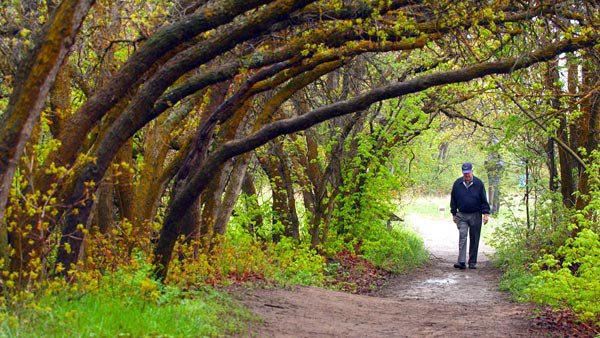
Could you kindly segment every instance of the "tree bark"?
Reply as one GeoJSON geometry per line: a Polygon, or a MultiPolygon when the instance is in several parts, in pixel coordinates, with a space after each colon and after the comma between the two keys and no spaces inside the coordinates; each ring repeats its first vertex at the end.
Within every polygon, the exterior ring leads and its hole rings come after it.
{"type": "Polygon", "coordinates": [[[177,234],[178,218],[205,188],[215,170],[231,158],[257,148],[278,136],[306,129],[311,126],[332,118],[368,108],[372,103],[417,92],[436,86],[453,83],[464,82],[487,75],[507,73],[530,66],[536,63],[550,60],[559,54],[573,51],[594,44],[595,40],[589,37],[584,37],[573,40],[564,40],[534,51],[516,58],[509,58],[498,61],[481,63],[454,70],[418,76],[410,80],[385,86],[369,91],[354,98],[318,108],[301,116],[277,121],[267,125],[251,135],[240,139],[228,142],[212,152],[202,166],[189,179],[187,184],[173,200],[167,213],[162,231],[158,241],[159,253],[156,261],[158,268],[155,272],[160,279],[165,277],[177,234]]]}
{"type": "MultiPolygon", "coordinates": [[[[600,69],[600,62],[595,61],[594,57],[587,57],[587,61],[582,64],[582,91],[585,95],[581,103],[581,108],[582,114],[578,122],[577,142],[579,146],[585,148],[587,154],[591,154],[594,150],[598,149],[599,143],[599,138],[598,133],[600,130],[600,95],[596,89],[600,80],[598,73],[600,69]]],[[[589,198],[590,186],[588,174],[581,168],[579,173],[578,190],[580,194],[577,199],[575,206],[577,210],[583,210],[589,203],[589,198]]],[[[576,235],[580,229],[578,228],[573,231],[572,236],[576,235]]]]}
{"type": "Polygon", "coordinates": [[[269,180],[271,191],[271,203],[272,217],[271,222],[272,226],[271,237],[274,242],[279,242],[286,229],[291,228],[291,217],[288,208],[287,197],[287,193],[285,188],[283,179],[280,173],[278,159],[270,157],[275,157],[270,151],[263,156],[258,157],[260,163],[269,180]]]}
{"type": "Polygon", "coordinates": [[[35,124],[39,118],[49,91],[56,78],[57,74],[73,43],[82,23],[94,0],[64,0],[58,7],[45,27],[35,48],[19,68],[15,86],[5,113],[0,118],[0,220],[4,220],[4,213],[13,177],[19,160],[35,124]]]}
{"type": "Polygon", "coordinates": [[[216,235],[223,236],[226,231],[228,223],[234,209],[236,201],[237,201],[242,189],[242,184],[245,179],[249,161],[249,154],[245,154],[237,158],[230,175],[230,179],[226,189],[221,207],[217,214],[214,227],[216,235]]]}
{"type": "Polygon", "coordinates": [[[282,183],[276,188],[283,189],[285,201],[285,213],[287,216],[287,220],[284,224],[288,225],[284,228],[284,235],[296,239],[300,239],[299,230],[299,222],[296,205],[293,183],[288,162],[286,157],[284,154],[283,143],[276,139],[273,142],[273,151],[276,158],[276,163],[277,173],[280,178],[281,179],[276,181],[282,183]]]}
{"type": "Polygon", "coordinates": [[[114,162],[118,168],[115,173],[119,173],[117,178],[113,180],[115,183],[115,195],[120,217],[133,222],[134,214],[134,204],[136,203],[134,199],[134,178],[133,171],[135,167],[133,160],[133,142],[130,138],[120,149],[117,154],[114,162]]]}
{"type": "MultiPolygon", "coordinates": [[[[560,88],[557,87],[559,79],[558,64],[558,60],[552,60],[546,64],[545,83],[545,87],[553,93],[552,97],[548,100],[548,104],[553,111],[556,112],[560,110],[560,88]]],[[[554,139],[550,135],[546,144],[546,150],[547,158],[546,162],[550,176],[549,179],[549,190],[553,192],[558,191],[558,180],[559,182],[558,169],[556,163],[555,144],[554,139]]]]}
{"type": "Polygon", "coordinates": [[[102,234],[108,233],[115,221],[114,187],[114,183],[112,179],[112,172],[110,169],[104,179],[100,182],[100,186],[96,193],[97,197],[95,204],[96,204],[96,213],[95,222],[98,227],[98,231],[102,234]]]}
{"type": "MultiPolygon", "coordinates": [[[[503,169],[503,162],[499,153],[490,153],[484,163],[484,165],[488,174],[488,201],[491,208],[491,213],[495,214],[499,212],[500,204],[500,189],[501,185],[500,183],[502,175],[503,169]]],[[[498,141],[495,135],[491,134],[489,142],[492,143],[497,143],[498,141]]]]}
{"type": "Polygon", "coordinates": [[[54,159],[60,166],[73,163],[80,147],[84,142],[86,136],[105,114],[129,93],[142,76],[155,65],[155,63],[182,44],[192,39],[199,34],[210,30],[232,21],[237,16],[248,10],[256,8],[273,0],[224,0],[211,2],[204,6],[194,14],[184,18],[177,22],[161,29],[150,37],[106,83],[102,88],[98,89],[70,119],[65,125],[65,129],[59,138],[62,144],[60,156],[54,159]]]}
{"type": "MultiPolygon", "coordinates": [[[[96,160],[83,166],[80,172],[76,175],[74,186],[70,195],[67,199],[67,204],[76,206],[73,210],[69,210],[65,218],[66,223],[63,229],[63,239],[60,245],[67,244],[76,251],[80,246],[79,240],[80,236],[77,225],[85,222],[89,214],[90,203],[79,203],[88,190],[93,190],[94,183],[99,181],[113,157],[113,149],[119,147],[137,131],[156,116],[149,116],[146,112],[151,109],[153,104],[162,92],[186,72],[214,58],[220,54],[232,48],[237,44],[260,35],[264,29],[279,21],[283,20],[296,10],[305,6],[313,0],[280,0],[263,8],[240,22],[234,22],[223,35],[218,34],[179,54],[164,65],[140,90],[138,96],[133,99],[125,113],[121,115],[99,143],[98,150],[94,153],[96,160]]],[[[61,262],[64,266],[68,266],[76,262],[77,255],[73,252],[59,248],[56,262],[61,262]]]]}
{"type": "MultiPolygon", "coordinates": [[[[560,188],[563,204],[565,207],[570,208],[575,205],[575,198],[574,193],[576,189],[574,178],[574,173],[576,169],[576,162],[564,149],[559,147],[558,153],[559,157],[560,173],[560,188]]],[[[570,145],[571,149],[577,149],[575,141],[575,133],[573,127],[570,128],[567,124],[567,116],[561,116],[559,128],[557,129],[556,136],[564,143],[570,145]]],[[[569,61],[568,70],[568,82],[567,82],[569,94],[576,95],[577,91],[578,77],[578,64],[569,61]]],[[[570,109],[574,109],[572,101],[570,109]]]]}

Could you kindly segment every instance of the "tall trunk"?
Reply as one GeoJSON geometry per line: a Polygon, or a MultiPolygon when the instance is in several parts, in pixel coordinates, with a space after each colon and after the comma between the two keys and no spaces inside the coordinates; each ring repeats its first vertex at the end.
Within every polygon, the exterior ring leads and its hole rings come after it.
{"type": "Polygon", "coordinates": [[[144,224],[152,221],[158,207],[159,201],[166,187],[166,182],[171,178],[162,179],[166,159],[169,148],[168,144],[163,141],[164,133],[162,126],[166,117],[165,116],[158,119],[154,125],[147,128],[144,133],[144,147],[143,152],[144,162],[140,172],[139,182],[134,188],[134,196],[135,203],[133,206],[133,221],[136,226],[141,226],[144,224]]]}
{"type": "MultiPolygon", "coordinates": [[[[339,193],[339,188],[337,187],[333,189],[330,198],[326,205],[323,205],[322,208],[326,207],[326,211],[321,212],[322,224],[323,222],[322,228],[322,232],[320,240],[321,243],[326,243],[328,239],[328,236],[330,228],[331,221],[333,216],[333,212],[336,204],[336,198],[339,193]]],[[[316,248],[316,243],[311,243],[313,248],[316,248]]]]}
{"type": "MultiPolygon", "coordinates": [[[[501,179],[504,166],[503,162],[499,153],[490,153],[484,163],[487,172],[488,178],[488,201],[490,205],[491,209],[491,213],[495,214],[499,212],[500,204],[500,193],[501,179]]],[[[494,143],[498,141],[495,135],[491,135],[490,139],[490,143],[494,143]]]]}
{"type": "Polygon", "coordinates": [[[187,211],[183,216],[181,222],[182,226],[181,233],[184,237],[184,243],[188,243],[199,238],[200,230],[202,221],[201,217],[200,204],[200,200],[196,200],[187,211]]]}
{"type": "Polygon", "coordinates": [[[256,212],[253,218],[247,225],[247,231],[251,234],[256,235],[258,229],[262,228],[264,222],[263,219],[260,206],[258,202],[258,194],[251,175],[248,172],[244,175],[244,179],[242,185],[242,190],[245,196],[246,210],[252,210],[256,212]]]}
{"type": "Polygon", "coordinates": [[[133,221],[134,215],[134,177],[133,172],[134,168],[133,155],[133,142],[131,139],[125,143],[118,152],[114,161],[117,166],[118,177],[115,180],[115,195],[119,212],[121,218],[133,221]]]}
{"type": "MultiPolygon", "coordinates": [[[[546,89],[552,92],[552,95],[548,103],[554,112],[558,112],[560,109],[560,100],[561,91],[558,85],[559,77],[558,64],[558,60],[553,60],[546,63],[545,84],[546,89]]],[[[558,181],[559,177],[556,162],[555,145],[554,138],[548,137],[546,148],[547,159],[546,162],[550,176],[549,179],[549,190],[553,192],[558,191],[558,181]]]]}
{"type": "Polygon", "coordinates": [[[161,199],[167,186],[182,165],[191,147],[193,135],[188,135],[176,145],[174,141],[170,142],[164,142],[180,125],[194,108],[201,105],[205,92],[201,92],[192,97],[178,108],[172,111],[168,115],[162,115],[151,125],[146,128],[143,135],[144,141],[143,156],[144,162],[141,168],[139,181],[134,187],[134,198],[136,202],[133,206],[133,223],[139,226],[153,221],[161,199]],[[178,150],[176,155],[167,157],[168,153],[173,148],[178,150]]]}
{"type": "MultiPolygon", "coordinates": [[[[600,69],[591,57],[583,63],[582,70],[582,92],[586,94],[581,102],[581,107],[582,115],[578,122],[579,129],[577,134],[578,138],[578,145],[585,148],[587,155],[598,148],[598,138],[597,134],[600,129],[600,95],[595,89],[600,81],[600,76],[597,74],[600,69]]],[[[577,198],[575,206],[577,210],[581,210],[587,206],[589,202],[589,195],[590,190],[588,174],[581,167],[580,169],[578,184],[578,190],[581,195],[577,198]]],[[[573,236],[578,231],[575,230],[573,236]]]]}
{"type": "Polygon", "coordinates": [[[215,173],[215,177],[207,187],[202,195],[202,201],[203,203],[201,221],[201,234],[205,251],[208,253],[214,245],[215,225],[218,213],[223,203],[222,196],[226,186],[231,165],[229,161],[228,163],[221,167],[219,172],[215,173]]]}
{"type": "MultiPolygon", "coordinates": [[[[563,205],[568,208],[575,206],[575,198],[574,193],[576,189],[574,177],[574,173],[576,169],[576,161],[560,146],[558,150],[560,169],[560,189],[562,197],[563,205]]],[[[569,145],[572,149],[577,149],[575,124],[567,126],[567,116],[560,116],[560,123],[556,136],[564,143],[569,145]]],[[[576,95],[578,84],[578,63],[570,61],[568,67],[568,75],[567,84],[569,95],[576,95]]],[[[574,110],[574,100],[571,100],[569,109],[574,110]]]]}
{"type": "MultiPolygon", "coordinates": [[[[209,102],[205,109],[199,126],[194,137],[194,145],[186,156],[185,160],[175,178],[172,191],[171,199],[178,193],[180,188],[185,185],[189,173],[192,168],[202,163],[206,155],[209,146],[213,138],[214,131],[216,127],[216,122],[209,120],[214,113],[224,102],[230,86],[230,82],[224,82],[212,88],[209,98],[209,102]]],[[[185,234],[186,241],[203,239],[203,246],[207,249],[209,248],[212,235],[212,227],[220,200],[218,194],[221,179],[216,179],[211,182],[211,186],[206,189],[201,198],[196,200],[191,210],[187,210],[183,216],[179,231],[185,234]]],[[[199,248],[197,246],[194,251],[197,252],[199,248]]]]}
{"type": "Polygon", "coordinates": [[[231,216],[236,202],[241,192],[242,184],[245,179],[249,161],[249,154],[245,154],[237,158],[231,173],[229,182],[226,189],[221,207],[217,214],[214,227],[214,231],[216,235],[224,235],[227,228],[227,225],[231,216]]]}
{"type": "Polygon", "coordinates": [[[530,175],[530,171],[529,160],[525,158],[525,194],[524,198],[525,202],[526,220],[526,235],[527,239],[530,236],[531,232],[531,223],[530,216],[531,218],[530,209],[530,194],[531,188],[530,175]]]}
{"type": "Polygon", "coordinates": [[[559,176],[558,175],[558,171],[556,163],[555,142],[553,137],[548,137],[545,148],[547,158],[546,163],[548,170],[549,174],[549,178],[548,187],[550,191],[555,192],[558,190],[558,184],[557,186],[559,176]]]}
{"type": "MultiPolygon", "coordinates": [[[[219,200],[219,206],[214,216],[214,221],[212,225],[212,238],[210,244],[211,253],[222,237],[225,233],[228,222],[238,197],[241,191],[241,186],[248,164],[249,158],[249,154],[245,154],[237,158],[235,162],[229,160],[224,166],[225,169],[221,172],[221,184],[217,197],[219,200]]],[[[247,125],[245,122],[247,113],[250,108],[252,100],[244,100],[243,93],[250,89],[247,82],[240,87],[237,93],[226,101],[231,103],[236,102],[236,97],[239,97],[239,103],[234,105],[240,107],[234,112],[228,113],[232,116],[221,126],[220,131],[216,138],[218,143],[224,143],[234,139],[242,133],[247,125]]]]}
{"type": "Polygon", "coordinates": [[[284,235],[295,239],[299,239],[299,223],[294,192],[293,183],[288,162],[283,150],[283,144],[276,139],[274,142],[274,152],[277,159],[277,164],[278,174],[281,178],[280,184],[283,184],[279,188],[285,189],[286,209],[287,216],[290,220],[284,230],[284,235]]]}
{"type": "Polygon", "coordinates": [[[104,179],[100,182],[100,186],[97,192],[96,209],[96,225],[98,226],[99,232],[103,234],[109,231],[115,221],[114,189],[114,183],[112,179],[112,170],[109,170],[104,179]]]}
{"type": "Polygon", "coordinates": [[[277,242],[281,239],[281,235],[285,233],[285,229],[289,229],[291,225],[291,221],[288,210],[287,191],[278,166],[278,160],[266,158],[272,156],[267,153],[265,157],[259,156],[259,161],[269,180],[272,197],[272,226],[273,224],[272,237],[273,241],[277,242]]]}
{"type": "MultiPolygon", "coordinates": [[[[344,145],[347,138],[356,126],[360,125],[361,118],[365,114],[357,114],[346,119],[340,119],[340,127],[342,131],[337,135],[337,139],[331,150],[327,166],[322,170],[319,165],[317,137],[315,132],[311,129],[305,130],[307,152],[305,157],[299,157],[298,162],[302,164],[303,172],[298,174],[299,178],[306,177],[311,185],[302,189],[307,209],[311,211],[311,215],[309,227],[309,234],[311,238],[311,247],[317,248],[319,244],[327,239],[329,225],[335,200],[339,192],[339,187],[342,181],[341,174],[341,168],[345,153],[344,145]]],[[[295,105],[299,115],[307,109],[305,102],[301,101],[295,105]]],[[[332,129],[337,129],[339,126],[332,126],[332,129]]],[[[303,184],[300,179],[301,187],[307,183],[303,184]]],[[[333,81],[334,77],[329,80],[333,81]]]]}

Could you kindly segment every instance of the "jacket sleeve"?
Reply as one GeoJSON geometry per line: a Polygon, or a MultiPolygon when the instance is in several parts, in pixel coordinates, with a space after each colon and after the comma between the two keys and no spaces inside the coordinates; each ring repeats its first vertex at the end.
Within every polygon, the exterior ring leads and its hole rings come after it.
{"type": "Polygon", "coordinates": [[[481,202],[481,209],[480,209],[482,214],[489,214],[490,212],[490,206],[487,199],[487,195],[483,181],[481,187],[481,194],[480,198],[481,202]]]}
{"type": "Polygon", "coordinates": [[[452,187],[451,194],[451,199],[450,203],[451,211],[452,215],[456,215],[457,211],[457,202],[455,194],[456,187],[456,183],[454,183],[452,187]]]}

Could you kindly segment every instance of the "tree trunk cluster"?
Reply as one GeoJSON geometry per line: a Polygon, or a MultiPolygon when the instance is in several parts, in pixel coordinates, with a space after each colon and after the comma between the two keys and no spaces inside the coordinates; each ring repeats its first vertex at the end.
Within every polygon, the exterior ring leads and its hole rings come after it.
{"type": "MultiPolygon", "coordinates": [[[[4,239],[1,250],[10,260],[10,270],[20,273],[39,272],[38,257],[43,263],[43,272],[65,275],[86,257],[85,242],[90,235],[119,232],[129,223],[138,234],[149,234],[157,278],[166,278],[177,241],[197,244],[196,252],[210,253],[225,233],[241,195],[248,208],[260,209],[266,195],[270,197],[272,219],[257,214],[246,226],[253,235],[271,224],[273,241],[285,236],[300,240],[306,235],[314,249],[327,242],[331,232],[342,233],[355,214],[335,215],[341,199],[354,198],[353,213],[359,213],[368,178],[382,173],[399,148],[428,128],[434,118],[462,100],[447,100],[434,94],[437,87],[462,83],[492,75],[508,74],[554,60],[560,54],[583,55],[578,62],[569,62],[568,100],[561,100],[562,90],[555,87],[557,70],[550,69],[545,83],[557,96],[550,101],[554,109],[582,112],[573,118],[564,113],[554,136],[583,157],[597,148],[599,120],[597,30],[599,5],[590,2],[585,13],[563,1],[530,5],[517,1],[484,4],[474,1],[427,3],[419,1],[359,2],[337,3],[309,0],[219,0],[199,3],[191,12],[166,14],[143,22],[125,21],[115,3],[95,3],[93,19],[88,13],[95,1],[65,0],[58,4],[42,31],[33,38],[34,47],[15,74],[10,98],[0,119],[0,217],[4,239]],[[537,18],[563,20],[584,32],[547,42],[526,29],[515,31],[515,25],[529,26],[537,18]],[[515,50],[503,53],[485,46],[487,31],[515,50]],[[474,58],[454,52],[475,43],[483,45],[474,58]],[[429,99],[411,100],[424,92],[429,99]],[[56,261],[48,256],[56,250],[56,261]]],[[[560,147],[557,162],[548,162],[567,206],[585,208],[586,198],[574,198],[573,192],[588,193],[590,184],[585,169],[560,147]]],[[[501,159],[491,156],[489,162],[499,176],[501,159]]],[[[133,3],[124,9],[132,11],[145,4],[133,3]]],[[[490,199],[498,200],[495,189],[490,199]]],[[[135,244],[123,251],[133,252],[135,244]]]]}

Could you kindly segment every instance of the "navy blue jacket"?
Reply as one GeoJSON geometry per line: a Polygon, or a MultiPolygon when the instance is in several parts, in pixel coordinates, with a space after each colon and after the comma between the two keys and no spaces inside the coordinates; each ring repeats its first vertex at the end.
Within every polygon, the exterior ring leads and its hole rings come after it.
{"type": "Polygon", "coordinates": [[[483,214],[490,214],[490,208],[483,182],[477,177],[473,176],[473,184],[467,189],[463,183],[463,177],[459,178],[454,182],[451,193],[451,203],[450,203],[452,215],[456,215],[458,211],[466,213],[472,213],[479,212],[483,214]]]}

